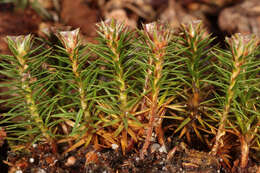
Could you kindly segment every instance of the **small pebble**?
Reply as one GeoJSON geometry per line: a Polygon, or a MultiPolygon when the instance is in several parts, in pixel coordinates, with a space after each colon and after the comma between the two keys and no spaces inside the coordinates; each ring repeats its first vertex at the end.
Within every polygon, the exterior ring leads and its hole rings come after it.
{"type": "Polygon", "coordinates": [[[163,153],[167,153],[165,146],[161,146],[159,149],[159,152],[161,153],[165,152],[163,153]]]}
{"type": "Polygon", "coordinates": [[[151,145],[150,149],[151,153],[153,153],[159,150],[160,146],[158,143],[155,143],[151,145]]]}
{"type": "Polygon", "coordinates": [[[76,162],[76,158],[74,156],[70,156],[67,160],[68,161],[64,164],[67,166],[71,166],[75,164],[76,162]]]}
{"type": "Polygon", "coordinates": [[[39,168],[36,173],[45,173],[47,172],[43,169],[39,168]]]}
{"type": "Polygon", "coordinates": [[[30,158],[29,161],[30,163],[34,163],[34,158],[30,158]]]}
{"type": "Polygon", "coordinates": [[[101,154],[100,151],[99,153],[98,151],[97,154],[100,158],[101,154]]]}
{"type": "Polygon", "coordinates": [[[119,146],[116,144],[112,144],[111,146],[113,150],[116,150],[119,146]]]}

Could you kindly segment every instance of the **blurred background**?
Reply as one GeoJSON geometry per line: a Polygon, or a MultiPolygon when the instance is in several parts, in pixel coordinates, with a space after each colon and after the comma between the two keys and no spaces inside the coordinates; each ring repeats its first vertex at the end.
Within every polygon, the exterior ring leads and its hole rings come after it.
{"type": "Polygon", "coordinates": [[[147,23],[158,20],[169,23],[172,27],[176,28],[181,24],[193,20],[203,20],[208,32],[212,33],[213,36],[216,36],[217,40],[221,42],[225,36],[238,32],[245,33],[254,33],[260,35],[260,0],[169,0],[0,0],[0,53],[7,53],[7,46],[2,38],[8,35],[18,35],[32,33],[37,36],[43,36],[48,32],[56,29],[63,30],[72,29],[80,27],[84,40],[87,41],[95,42],[96,33],[95,31],[96,23],[109,18],[114,18],[120,21],[124,21],[128,25],[133,28],[140,27],[142,23],[147,23]]]}

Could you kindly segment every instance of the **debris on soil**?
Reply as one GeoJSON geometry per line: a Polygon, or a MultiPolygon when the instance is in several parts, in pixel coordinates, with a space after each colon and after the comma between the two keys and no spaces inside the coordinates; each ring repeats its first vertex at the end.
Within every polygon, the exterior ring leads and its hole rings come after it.
{"type": "Polygon", "coordinates": [[[218,22],[221,30],[230,34],[238,32],[241,33],[253,33],[257,35],[258,36],[260,36],[260,1],[258,0],[248,0],[250,1],[245,1],[242,3],[225,9],[220,13],[218,22]]]}
{"type": "Polygon", "coordinates": [[[143,160],[140,159],[139,154],[133,151],[126,155],[122,155],[122,152],[109,149],[101,151],[97,151],[91,147],[86,148],[82,148],[76,151],[62,155],[51,153],[51,147],[45,144],[41,144],[35,145],[28,150],[27,154],[22,155],[14,152],[9,152],[8,162],[11,167],[12,173],[19,170],[23,172],[32,172],[39,171],[51,173],[58,172],[62,173],[85,172],[89,172],[98,173],[103,172],[112,173],[116,172],[125,173],[138,173],[142,172],[147,173],[181,173],[185,172],[190,173],[196,172],[211,173],[216,173],[220,172],[220,166],[219,159],[204,152],[197,151],[192,149],[188,149],[184,143],[181,143],[177,148],[176,146],[174,156],[170,157],[167,153],[160,151],[159,144],[155,143],[150,146],[150,147],[148,156],[143,160]]]}

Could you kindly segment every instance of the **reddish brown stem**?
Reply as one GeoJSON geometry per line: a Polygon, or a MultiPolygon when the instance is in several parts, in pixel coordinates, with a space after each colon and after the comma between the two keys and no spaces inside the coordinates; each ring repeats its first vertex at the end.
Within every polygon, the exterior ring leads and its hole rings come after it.
{"type": "Polygon", "coordinates": [[[156,103],[151,103],[153,104],[150,112],[150,116],[149,123],[147,131],[146,135],[147,133],[147,135],[145,139],[145,142],[141,151],[140,156],[141,159],[144,159],[144,156],[147,152],[147,150],[150,144],[152,136],[154,125],[156,109],[157,105],[156,107],[156,103]]]}

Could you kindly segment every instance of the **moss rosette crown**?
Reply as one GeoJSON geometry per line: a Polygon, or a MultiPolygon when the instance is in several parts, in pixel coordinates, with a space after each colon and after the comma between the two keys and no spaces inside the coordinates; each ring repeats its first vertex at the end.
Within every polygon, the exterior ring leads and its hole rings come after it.
{"type": "Polygon", "coordinates": [[[184,31],[188,33],[189,37],[193,38],[197,36],[198,35],[203,32],[203,30],[201,26],[202,26],[202,21],[200,20],[194,20],[185,24],[182,24],[181,28],[182,27],[184,31]]]}
{"type": "Polygon", "coordinates": [[[121,37],[123,32],[127,33],[128,31],[128,29],[125,24],[120,22],[113,19],[109,19],[103,22],[98,23],[97,26],[99,30],[99,34],[100,36],[108,41],[119,41],[120,39],[120,35],[121,37]]]}
{"type": "Polygon", "coordinates": [[[157,22],[153,22],[151,23],[150,23],[143,25],[144,30],[143,32],[146,37],[147,39],[148,37],[147,43],[153,50],[155,52],[162,49],[166,47],[172,38],[173,32],[173,31],[168,25],[161,23],[157,22]]]}
{"type": "Polygon", "coordinates": [[[79,30],[80,30],[78,27],[77,29],[70,31],[63,31],[56,33],[56,35],[61,41],[63,45],[68,53],[72,53],[72,52],[79,44],[79,30]]]}
{"type": "Polygon", "coordinates": [[[11,36],[7,36],[7,42],[9,42],[9,45],[12,45],[16,51],[15,52],[13,50],[13,54],[14,53],[16,57],[17,56],[23,57],[24,56],[29,52],[31,48],[31,44],[32,36],[30,33],[29,35],[11,36]]]}
{"type": "Polygon", "coordinates": [[[230,47],[232,52],[233,57],[235,61],[240,59],[241,57],[243,60],[243,57],[247,56],[253,52],[256,48],[258,43],[258,39],[256,39],[256,36],[251,34],[244,34],[238,33],[234,35],[230,37],[231,38],[226,37],[226,41],[230,47]]]}

